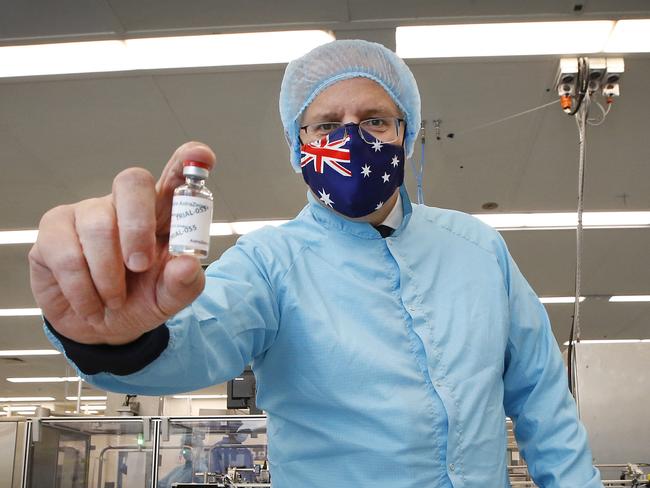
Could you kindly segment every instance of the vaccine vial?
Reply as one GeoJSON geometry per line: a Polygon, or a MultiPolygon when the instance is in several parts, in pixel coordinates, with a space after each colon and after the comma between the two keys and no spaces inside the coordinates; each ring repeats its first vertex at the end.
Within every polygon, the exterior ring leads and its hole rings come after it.
{"type": "Polygon", "coordinates": [[[186,183],[175,189],[173,197],[169,243],[169,253],[176,256],[183,255],[191,255],[201,258],[207,258],[209,250],[209,234],[213,208],[213,197],[211,192],[204,184],[209,175],[209,168],[207,164],[196,161],[183,161],[183,173],[186,183]]]}

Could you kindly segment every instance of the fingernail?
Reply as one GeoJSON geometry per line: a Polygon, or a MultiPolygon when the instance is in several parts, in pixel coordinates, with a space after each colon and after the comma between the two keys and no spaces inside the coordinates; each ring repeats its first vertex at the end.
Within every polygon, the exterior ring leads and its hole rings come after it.
{"type": "Polygon", "coordinates": [[[86,319],[91,325],[96,326],[98,327],[103,325],[104,321],[104,314],[99,312],[98,312],[87,317],[86,319]]]}
{"type": "Polygon", "coordinates": [[[149,264],[149,260],[147,255],[142,252],[136,252],[129,256],[127,264],[130,270],[138,272],[146,270],[149,264]]]}

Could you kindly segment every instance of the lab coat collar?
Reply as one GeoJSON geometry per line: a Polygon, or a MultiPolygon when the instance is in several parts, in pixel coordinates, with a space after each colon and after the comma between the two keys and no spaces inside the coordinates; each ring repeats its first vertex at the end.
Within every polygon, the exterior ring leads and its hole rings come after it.
{"type": "MultiPolygon", "coordinates": [[[[313,216],[320,224],[329,229],[338,230],[361,238],[370,239],[382,239],[380,233],[370,224],[366,222],[358,222],[350,220],[342,216],[323,206],[316,198],[308,188],[307,195],[309,203],[309,208],[313,216]]],[[[397,237],[408,224],[412,213],[412,206],[404,183],[400,188],[400,192],[403,214],[402,224],[395,231],[391,237],[397,237]]]]}

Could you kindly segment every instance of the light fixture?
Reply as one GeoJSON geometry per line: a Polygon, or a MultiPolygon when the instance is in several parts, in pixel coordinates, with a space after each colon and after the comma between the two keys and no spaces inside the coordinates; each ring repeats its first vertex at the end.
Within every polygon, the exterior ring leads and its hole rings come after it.
{"type": "MultiPolygon", "coordinates": [[[[539,297],[541,303],[548,304],[564,304],[575,303],[575,297],[539,297]]],[[[581,296],[579,300],[581,302],[585,301],[585,296],[581,296]]]]}
{"type": "Polygon", "coordinates": [[[37,230],[22,230],[18,231],[0,231],[0,244],[24,244],[35,243],[38,232],[37,230]]]}
{"type": "Polygon", "coordinates": [[[196,395],[173,395],[172,398],[177,399],[223,399],[227,398],[227,395],[223,394],[216,394],[212,395],[208,394],[203,395],[200,394],[196,395]]]}
{"type": "Polygon", "coordinates": [[[40,308],[13,308],[9,309],[0,309],[0,316],[39,316],[43,313],[40,308]]]}
{"type": "Polygon", "coordinates": [[[533,55],[566,54],[581,54],[603,52],[615,22],[610,20],[590,21],[536,22],[414,26],[396,27],[396,53],[403,58],[434,58],[533,55]]]}
{"type": "Polygon", "coordinates": [[[618,295],[610,297],[609,301],[612,302],[650,302],[650,295],[618,295]]]}
{"type": "Polygon", "coordinates": [[[14,377],[12,378],[6,378],[8,382],[17,383],[46,383],[69,382],[76,382],[81,379],[78,377],[14,377]]]}
{"type": "MultiPolygon", "coordinates": [[[[538,230],[573,229],[577,227],[577,216],[576,212],[552,213],[533,212],[523,213],[473,214],[477,218],[499,230],[538,230]]],[[[650,212],[646,211],[614,212],[583,212],[583,227],[596,229],[639,228],[650,227],[650,212]]],[[[264,220],[210,223],[210,236],[242,235],[266,226],[280,226],[289,220],[272,219],[264,220]]],[[[0,316],[21,315],[41,315],[41,309],[0,309],[0,316]]],[[[33,239],[24,243],[33,243],[36,239],[37,231],[33,231],[33,239]]],[[[2,238],[4,233],[14,231],[0,231],[0,244],[4,243],[2,238]]]]}
{"type": "MultiPolygon", "coordinates": [[[[107,396],[82,396],[79,398],[83,401],[94,401],[107,400],[107,396]]],[[[66,400],[71,401],[77,401],[78,397],[74,396],[68,396],[67,395],[66,400]]]]}
{"type": "Polygon", "coordinates": [[[58,352],[60,351],[47,349],[48,350],[0,350],[0,357],[5,357],[28,356],[39,356],[58,355],[62,353],[58,352]]]}
{"type": "Polygon", "coordinates": [[[97,411],[102,410],[106,410],[106,405],[83,405],[79,408],[82,410],[95,410],[97,411]]]}
{"type": "MultiPolygon", "coordinates": [[[[499,214],[475,214],[474,216],[489,225],[499,230],[538,230],[573,229],[577,228],[577,213],[572,212],[564,213],[521,213],[499,214]]],[[[650,227],[650,212],[640,211],[636,212],[583,212],[583,227],[595,229],[637,228],[650,227]]]]}
{"type": "Polygon", "coordinates": [[[604,51],[608,53],[623,53],[650,52],[650,36],[647,35],[650,30],[650,19],[631,19],[627,20],[618,20],[609,38],[604,51]]]}
{"type": "MultiPolygon", "coordinates": [[[[633,343],[650,343],[650,339],[600,339],[596,340],[582,340],[578,343],[587,344],[610,344],[633,343]]],[[[569,341],[565,341],[563,345],[567,346],[569,345],[569,341]]]]}
{"type": "Polygon", "coordinates": [[[14,412],[31,410],[32,412],[36,410],[37,406],[33,405],[21,405],[19,406],[11,406],[3,407],[3,410],[7,412],[14,412]]]}
{"type": "Polygon", "coordinates": [[[0,403],[28,402],[42,402],[55,401],[55,397],[0,397],[0,403]]]}
{"type": "Polygon", "coordinates": [[[239,235],[243,235],[266,226],[279,226],[289,221],[285,220],[259,220],[257,221],[242,221],[226,223],[212,223],[210,227],[210,235],[214,236],[239,235]]]}
{"type": "Polygon", "coordinates": [[[0,77],[11,77],[159,69],[287,63],[318,46],[334,39],[331,33],[319,30],[286,31],[184,36],[39,44],[0,47],[0,77]]]}
{"type": "Polygon", "coordinates": [[[35,411],[18,411],[14,413],[16,414],[26,416],[35,415],[35,411]]]}
{"type": "MultiPolygon", "coordinates": [[[[240,221],[234,222],[221,222],[211,223],[210,228],[210,236],[216,236],[243,235],[254,230],[267,226],[279,226],[289,221],[285,220],[271,219],[273,220],[240,221]]],[[[31,230],[29,231],[0,231],[0,244],[31,244],[35,242],[38,234],[38,230],[31,230]],[[23,237],[19,240],[13,235],[17,232],[23,232],[23,237]]],[[[39,315],[41,315],[41,310],[36,308],[31,309],[0,309],[0,316],[39,315]]]]}
{"type": "Polygon", "coordinates": [[[233,229],[233,233],[239,235],[243,235],[268,225],[271,226],[278,226],[283,224],[287,222],[286,220],[268,220],[264,221],[242,221],[230,223],[233,229]]]}

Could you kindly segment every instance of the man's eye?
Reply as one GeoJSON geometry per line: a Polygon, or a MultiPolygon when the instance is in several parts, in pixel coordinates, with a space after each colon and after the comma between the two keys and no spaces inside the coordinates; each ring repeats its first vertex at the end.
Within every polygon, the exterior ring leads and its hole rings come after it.
{"type": "Polygon", "coordinates": [[[318,124],[315,126],[315,130],[322,133],[325,132],[330,132],[334,130],[338,127],[338,124],[334,123],[321,123],[323,124],[318,124]]]}
{"type": "Polygon", "coordinates": [[[380,118],[376,119],[371,119],[366,121],[363,125],[369,128],[370,129],[376,130],[380,130],[384,129],[388,127],[388,123],[386,119],[380,118]]]}

